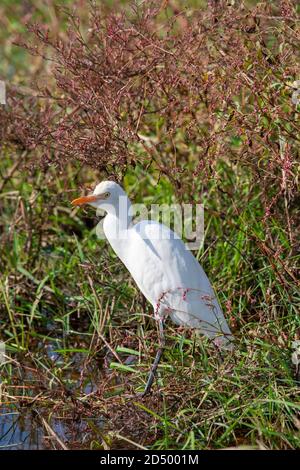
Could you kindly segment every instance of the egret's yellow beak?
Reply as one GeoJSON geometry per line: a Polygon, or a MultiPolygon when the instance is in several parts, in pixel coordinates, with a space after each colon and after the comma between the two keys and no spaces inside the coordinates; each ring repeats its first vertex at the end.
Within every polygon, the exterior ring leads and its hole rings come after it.
{"type": "Polygon", "coordinates": [[[74,199],[71,203],[71,205],[76,206],[80,206],[85,204],[89,204],[89,203],[97,201],[99,198],[99,196],[91,195],[90,196],[86,196],[80,197],[76,199],[74,199]]]}

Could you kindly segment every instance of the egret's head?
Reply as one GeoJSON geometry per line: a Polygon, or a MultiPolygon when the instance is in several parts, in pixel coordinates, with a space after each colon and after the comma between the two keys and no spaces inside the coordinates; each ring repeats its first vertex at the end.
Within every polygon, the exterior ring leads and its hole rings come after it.
{"type": "Polygon", "coordinates": [[[115,212],[117,210],[120,204],[120,197],[126,197],[125,191],[116,183],[112,181],[103,181],[96,186],[92,194],[75,199],[70,203],[74,206],[80,206],[88,204],[96,208],[102,209],[109,212],[112,208],[115,212]]]}

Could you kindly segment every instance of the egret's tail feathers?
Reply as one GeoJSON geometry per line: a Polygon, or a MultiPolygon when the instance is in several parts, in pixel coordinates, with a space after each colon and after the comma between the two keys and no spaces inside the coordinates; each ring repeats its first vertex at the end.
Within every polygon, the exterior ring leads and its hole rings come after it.
{"type": "Polygon", "coordinates": [[[163,315],[167,313],[175,323],[199,330],[203,334],[207,336],[213,341],[215,345],[225,350],[230,350],[234,349],[233,341],[234,339],[217,299],[212,289],[206,291],[193,288],[189,288],[177,287],[179,288],[169,290],[163,293],[157,303],[157,307],[155,310],[158,316],[163,315]]]}

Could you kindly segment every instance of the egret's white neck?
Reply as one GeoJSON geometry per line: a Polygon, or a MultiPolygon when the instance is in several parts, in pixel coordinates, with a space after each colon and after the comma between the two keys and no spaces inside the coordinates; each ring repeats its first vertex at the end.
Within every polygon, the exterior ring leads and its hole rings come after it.
{"type": "Polygon", "coordinates": [[[124,194],[124,195],[119,196],[117,202],[113,204],[108,205],[105,208],[107,214],[105,218],[105,224],[108,229],[109,227],[110,235],[113,236],[112,229],[116,230],[115,231],[114,238],[118,238],[118,233],[126,231],[129,227],[132,220],[131,209],[131,203],[128,197],[124,194]]]}

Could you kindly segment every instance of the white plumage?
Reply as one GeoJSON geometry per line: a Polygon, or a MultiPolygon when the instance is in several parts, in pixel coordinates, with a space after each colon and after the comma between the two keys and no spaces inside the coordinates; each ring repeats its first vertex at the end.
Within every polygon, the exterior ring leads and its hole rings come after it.
{"type": "MultiPolygon", "coordinates": [[[[199,329],[203,333],[213,339],[216,344],[226,348],[231,348],[232,336],[210,282],[204,271],[191,252],[187,250],[182,240],[169,228],[157,222],[145,220],[134,225],[130,215],[130,203],[124,190],[117,184],[111,181],[104,181],[96,186],[93,195],[76,199],[72,204],[77,205],[88,203],[107,212],[103,225],[104,233],[115,252],[130,272],[137,285],[148,301],[152,304],[156,319],[160,321],[162,341],[162,324],[167,315],[177,324],[199,329]]],[[[149,389],[153,381],[154,371],[152,371],[152,378],[147,384],[149,389]]]]}

